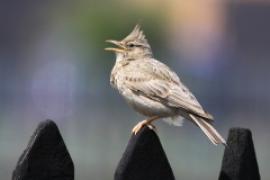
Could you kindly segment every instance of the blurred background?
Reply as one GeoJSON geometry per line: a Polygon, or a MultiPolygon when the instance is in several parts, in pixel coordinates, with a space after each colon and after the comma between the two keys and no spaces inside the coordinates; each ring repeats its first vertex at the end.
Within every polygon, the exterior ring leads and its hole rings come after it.
{"type": "MultiPolygon", "coordinates": [[[[155,57],[168,65],[179,74],[182,80],[194,93],[203,106],[215,116],[215,127],[227,138],[229,128],[237,126],[252,129],[258,161],[262,179],[270,179],[269,127],[270,87],[270,60],[270,3],[266,0],[240,0],[234,1],[218,0],[190,1],[167,0],[139,0],[135,1],[113,0],[79,0],[75,1],[63,0],[34,1],[2,0],[0,7],[0,155],[0,179],[9,179],[20,155],[25,148],[38,123],[46,119],[52,119],[57,123],[75,164],[77,180],[112,180],[115,169],[127,144],[133,126],[143,118],[128,107],[118,93],[109,86],[109,78],[114,62],[115,55],[102,50],[109,45],[103,42],[107,39],[122,39],[132,30],[136,23],[140,23],[153,50],[155,57]]],[[[156,123],[159,136],[177,179],[197,179],[206,180],[218,178],[224,147],[212,145],[199,129],[187,121],[182,128],[172,127],[160,121],[156,123]]]]}

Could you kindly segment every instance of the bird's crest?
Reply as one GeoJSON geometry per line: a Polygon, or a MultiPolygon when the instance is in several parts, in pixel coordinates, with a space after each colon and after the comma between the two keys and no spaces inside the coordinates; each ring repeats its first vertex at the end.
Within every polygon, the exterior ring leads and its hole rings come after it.
{"type": "Polygon", "coordinates": [[[137,24],[134,28],[132,32],[126,37],[121,41],[136,41],[141,43],[148,44],[147,39],[145,37],[144,33],[141,29],[141,28],[139,24],[137,24]]]}

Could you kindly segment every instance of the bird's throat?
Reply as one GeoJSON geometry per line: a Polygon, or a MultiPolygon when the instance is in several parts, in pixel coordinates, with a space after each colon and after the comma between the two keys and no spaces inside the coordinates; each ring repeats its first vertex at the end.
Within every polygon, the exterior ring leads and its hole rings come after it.
{"type": "Polygon", "coordinates": [[[122,53],[116,53],[116,62],[120,62],[124,60],[124,54],[122,53]]]}

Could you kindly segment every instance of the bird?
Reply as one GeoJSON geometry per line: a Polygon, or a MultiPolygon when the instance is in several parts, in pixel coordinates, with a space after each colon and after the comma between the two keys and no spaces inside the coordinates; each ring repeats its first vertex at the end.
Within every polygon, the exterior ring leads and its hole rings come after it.
{"type": "Polygon", "coordinates": [[[152,129],[156,129],[152,122],[162,119],[171,124],[177,126],[181,126],[184,119],[190,121],[200,128],[213,144],[216,145],[221,144],[226,145],[226,141],[224,139],[213,126],[213,117],[209,112],[205,111],[196,98],[180,79],[177,74],[166,65],[153,57],[152,49],[147,40],[144,33],[139,24],[137,24],[134,28],[131,33],[121,40],[107,40],[105,41],[116,46],[105,48],[106,51],[111,51],[115,53],[116,57],[115,63],[110,76],[110,83],[113,88],[117,89],[131,107],[136,111],[146,117],[146,119],[139,122],[131,131],[136,135],[145,125],[152,129]]]}

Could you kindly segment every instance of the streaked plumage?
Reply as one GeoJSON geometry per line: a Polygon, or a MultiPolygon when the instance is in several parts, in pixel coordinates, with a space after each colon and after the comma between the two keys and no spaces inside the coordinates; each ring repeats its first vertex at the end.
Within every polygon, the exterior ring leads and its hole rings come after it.
{"type": "Polygon", "coordinates": [[[189,90],[180,80],[176,73],[163,63],[153,58],[151,48],[139,26],[137,25],[131,33],[126,38],[121,41],[108,40],[121,48],[107,48],[106,50],[116,51],[116,62],[111,74],[110,81],[112,86],[116,88],[120,93],[133,108],[140,113],[153,119],[147,120],[135,127],[135,132],[140,129],[142,125],[146,125],[151,124],[152,121],[159,118],[172,118],[168,121],[174,125],[180,125],[183,118],[190,120],[202,129],[212,143],[217,144],[221,143],[225,144],[225,140],[219,134],[212,126],[213,117],[203,109],[193,94],[189,90]]]}

